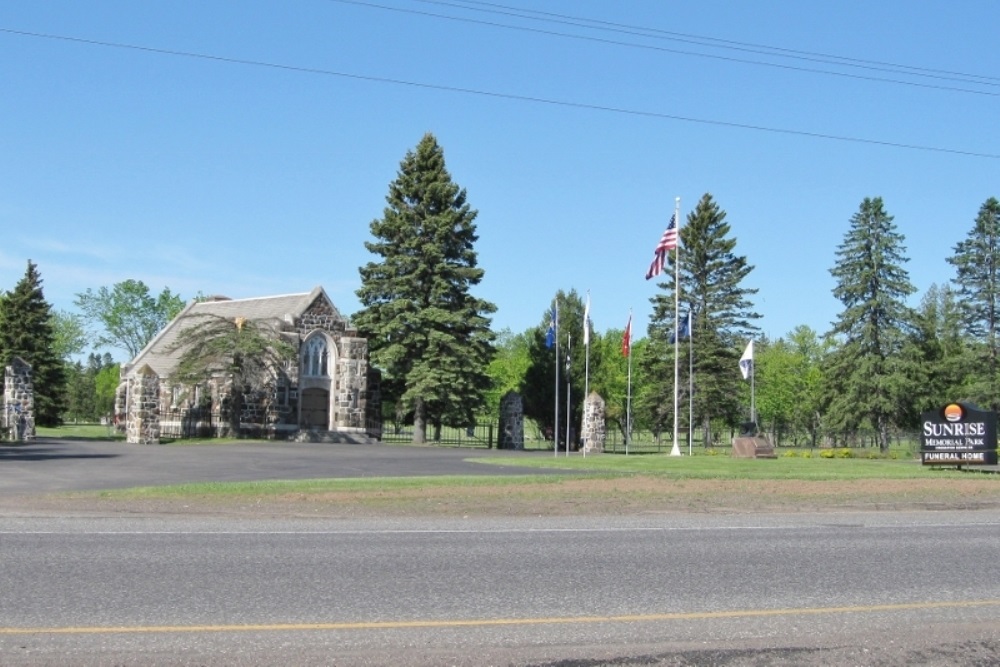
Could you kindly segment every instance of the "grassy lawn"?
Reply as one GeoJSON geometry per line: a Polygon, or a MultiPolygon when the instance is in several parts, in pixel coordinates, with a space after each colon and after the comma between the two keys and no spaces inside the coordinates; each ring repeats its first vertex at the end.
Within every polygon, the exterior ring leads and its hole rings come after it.
{"type": "MultiPolygon", "coordinates": [[[[51,509],[74,511],[291,516],[378,517],[495,515],[518,516],[684,512],[763,512],[975,508],[1000,509],[1000,476],[922,466],[911,452],[899,458],[841,458],[835,450],[828,459],[815,449],[807,459],[801,452],[772,459],[735,459],[725,449],[713,453],[696,449],[693,456],[599,454],[478,456],[471,449],[468,457],[484,465],[507,465],[560,470],[559,474],[522,476],[496,475],[440,477],[359,478],[191,484],[63,494],[45,499],[51,509]]],[[[55,429],[39,429],[39,436],[108,440],[108,427],[95,425],[66,426],[55,429]]],[[[183,440],[169,446],[238,444],[257,441],[183,440]]],[[[870,450],[855,450],[852,455],[870,455],[870,450]]]]}
{"type": "Polygon", "coordinates": [[[116,433],[112,426],[96,424],[64,424],[57,427],[36,427],[36,436],[43,437],[65,439],[98,440],[123,440],[123,435],[116,433]]]}
{"type": "MultiPolygon", "coordinates": [[[[670,512],[776,512],[972,508],[1000,509],[1000,476],[926,468],[913,461],[830,459],[801,459],[751,460],[722,457],[693,457],[592,455],[545,459],[532,456],[514,460],[521,466],[572,468],[580,474],[340,479],[191,484],[69,494],[62,499],[66,507],[145,513],[196,513],[262,516],[316,516],[348,518],[435,516],[551,516],[593,514],[635,515],[670,512]]],[[[508,464],[513,460],[506,458],[481,460],[487,463],[508,464]]]]}

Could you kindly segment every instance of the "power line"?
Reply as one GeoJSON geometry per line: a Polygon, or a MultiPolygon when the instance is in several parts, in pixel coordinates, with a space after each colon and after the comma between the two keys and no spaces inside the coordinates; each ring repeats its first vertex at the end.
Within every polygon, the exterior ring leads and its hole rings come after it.
{"type": "Polygon", "coordinates": [[[411,0],[425,4],[449,6],[467,10],[506,15],[522,18],[614,31],[647,36],[660,35],[701,45],[749,51],[766,55],[773,55],[899,73],[995,86],[1000,85],[1000,77],[966,73],[829,54],[773,46],[638,26],[582,17],[508,6],[480,0],[411,0]],[[479,9],[485,7],[496,9],[479,9]]]}
{"type": "Polygon", "coordinates": [[[506,93],[350,73],[317,68],[167,49],[54,34],[0,28],[0,33],[32,38],[62,41],[66,42],[223,63],[334,77],[485,97],[649,118],[757,131],[770,133],[913,150],[991,159],[1000,159],[1000,154],[987,153],[822,133],[682,116],[664,113],[506,93]]]}
{"type": "MultiPolygon", "coordinates": [[[[611,39],[501,23],[470,18],[453,16],[418,10],[387,6],[363,0],[327,0],[336,3],[368,7],[382,10],[504,29],[584,41],[702,58],[814,74],[937,90],[994,97],[1000,97],[1000,92],[980,90],[844,72],[835,71],[759,60],[752,60],[730,56],[692,51],[611,39]]],[[[961,80],[965,83],[976,83],[980,85],[996,86],[1000,84],[961,80]]],[[[797,56],[801,60],[810,60],[832,64],[828,61],[797,56]]],[[[934,76],[939,79],[956,80],[952,77],[934,76]]],[[[900,74],[905,72],[884,69],[880,70],[900,74]]],[[[927,74],[914,74],[918,76],[931,77],[927,74]]],[[[696,42],[675,38],[676,41],[696,42]]],[[[867,67],[872,70],[881,68],[867,67]]]]}

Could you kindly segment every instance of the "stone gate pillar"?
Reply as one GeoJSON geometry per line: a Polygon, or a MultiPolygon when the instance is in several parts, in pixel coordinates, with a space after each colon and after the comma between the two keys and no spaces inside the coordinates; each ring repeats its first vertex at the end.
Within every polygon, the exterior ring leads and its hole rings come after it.
{"type": "Polygon", "coordinates": [[[146,364],[128,379],[127,395],[126,441],[133,444],[160,444],[160,400],[159,376],[146,364]]]}
{"type": "Polygon", "coordinates": [[[606,419],[605,412],[606,404],[603,398],[595,392],[591,392],[587,397],[584,403],[584,411],[583,422],[584,426],[583,441],[584,452],[603,452],[606,440],[606,419]]]}
{"type": "Polygon", "coordinates": [[[522,397],[518,393],[510,391],[501,398],[498,434],[498,449],[509,449],[524,450],[524,429],[523,424],[524,418],[522,397]]]}
{"type": "Polygon", "coordinates": [[[3,425],[10,440],[20,441],[33,440],[35,436],[35,418],[32,366],[19,357],[13,357],[9,365],[5,366],[3,408],[3,425]]]}

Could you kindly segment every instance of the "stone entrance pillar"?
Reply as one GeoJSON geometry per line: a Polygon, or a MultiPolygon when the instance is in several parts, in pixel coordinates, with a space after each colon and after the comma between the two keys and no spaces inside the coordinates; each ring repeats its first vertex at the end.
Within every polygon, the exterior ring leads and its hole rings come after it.
{"type": "Polygon", "coordinates": [[[128,378],[127,394],[126,441],[133,444],[160,444],[160,405],[159,376],[147,365],[128,378]]]}
{"type": "Polygon", "coordinates": [[[19,357],[14,357],[9,365],[5,367],[5,372],[3,406],[3,425],[9,439],[15,441],[22,441],[33,440],[35,436],[35,419],[32,371],[32,366],[19,357]]]}
{"type": "Polygon", "coordinates": [[[606,404],[603,398],[595,392],[591,392],[585,399],[583,421],[584,426],[583,439],[583,449],[585,453],[596,452],[603,452],[606,440],[606,418],[605,414],[606,404]]]}
{"type": "Polygon", "coordinates": [[[510,391],[501,398],[498,434],[498,449],[513,449],[524,450],[523,403],[522,398],[518,393],[510,391]]]}

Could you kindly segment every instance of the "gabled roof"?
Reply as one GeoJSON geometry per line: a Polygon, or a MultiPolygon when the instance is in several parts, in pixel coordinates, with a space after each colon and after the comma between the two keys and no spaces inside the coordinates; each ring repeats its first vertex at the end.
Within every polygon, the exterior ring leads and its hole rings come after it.
{"type": "Polygon", "coordinates": [[[195,324],[204,316],[210,315],[231,319],[241,317],[255,321],[272,321],[289,325],[309,309],[319,299],[324,300],[335,313],[339,314],[321,286],[317,286],[311,292],[283,295],[238,299],[217,298],[203,301],[192,301],[133,359],[122,368],[122,375],[131,374],[134,369],[147,365],[161,377],[169,376],[177,366],[182,350],[169,351],[182,331],[195,324]]]}

